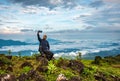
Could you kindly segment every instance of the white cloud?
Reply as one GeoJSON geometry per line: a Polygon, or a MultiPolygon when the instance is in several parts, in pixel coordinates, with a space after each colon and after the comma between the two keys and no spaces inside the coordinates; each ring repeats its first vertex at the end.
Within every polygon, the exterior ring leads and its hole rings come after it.
{"type": "Polygon", "coordinates": [[[0,30],[3,30],[1,31],[0,32],[2,34],[13,34],[20,33],[20,32],[19,28],[15,27],[0,27],[0,30]]]}
{"type": "MultiPolygon", "coordinates": [[[[19,32],[14,31],[15,29],[18,30],[17,27],[19,27],[19,29],[32,29],[37,30],[41,29],[47,31],[54,31],[69,30],[76,29],[80,30],[84,30],[91,29],[91,28],[105,26],[106,29],[109,25],[117,27],[120,25],[114,25],[115,22],[119,22],[119,18],[116,16],[120,14],[119,9],[118,11],[119,7],[115,5],[117,4],[107,4],[108,0],[104,0],[106,4],[98,9],[92,8],[88,6],[81,5],[77,5],[72,8],[72,9],[67,8],[63,8],[65,7],[58,4],[63,4],[63,1],[65,4],[65,1],[61,0],[50,0],[51,4],[56,5],[58,6],[51,9],[49,7],[45,6],[28,5],[23,7],[21,4],[7,5],[0,5],[1,14],[0,19],[2,21],[0,27],[3,28],[4,31],[10,31],[10,33],[20,33],[20,30],[19,32]],[[6,29],[7,26],[10,26],[10,28],[6,29]],[[110,24],[111,21],[114,24],[110,24]],[[100,23],[104,23],[103,22],[105,23],[101,25],[100,23]],[[14,30],[11,28],[14,27],[14,30]],[[5,26],[5,30],[4,28],[5,26]]],[[[72,5],[71,1],[69,1],[68,5],[72,5]]],[[[113,1],[116,2],[117,2],[117,0],[113,1]]],[[[112,1],[114,0],[109,0],[112,1]]],[[[2,32],[5,33],[7,32],[2,32]]]]}
{"type": "Polygon", "coordinates": [[[120,3],[120,0],[103,0],[104,2],[111,3],[120,3]]]}
{"type": "Polygon", "coordinates": [[[60,4],[63,3],[63,0],[50,0],[50,3],[54,5],[60,4]]]}

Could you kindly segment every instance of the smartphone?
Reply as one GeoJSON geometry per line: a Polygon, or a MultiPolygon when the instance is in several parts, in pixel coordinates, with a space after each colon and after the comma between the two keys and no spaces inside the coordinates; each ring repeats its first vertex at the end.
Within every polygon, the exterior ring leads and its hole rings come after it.
{"type": "Polygon", "coordinates": [[[42,30],[37,31],[40,33],[42,33],[42,30]]]}

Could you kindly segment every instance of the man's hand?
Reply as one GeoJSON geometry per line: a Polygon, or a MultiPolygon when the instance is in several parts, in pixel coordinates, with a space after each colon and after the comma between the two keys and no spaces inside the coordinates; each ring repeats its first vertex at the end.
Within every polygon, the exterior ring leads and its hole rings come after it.
{"type": "Polygon", "coordinates": [[[39,31],[36,33],[39,34],[39,31]]]}
{"type": "Polygon", "coordinates": [[[40,31],[39,29],[38,33],[42,33],[41,29],[40,31]]]}

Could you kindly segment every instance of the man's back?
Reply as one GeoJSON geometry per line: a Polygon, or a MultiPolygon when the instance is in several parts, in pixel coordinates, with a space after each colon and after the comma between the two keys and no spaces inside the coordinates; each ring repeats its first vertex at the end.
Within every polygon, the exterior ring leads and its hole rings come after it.
{"type": "Polygon", "coordinates": [[[43,51],[49,50],[50,47],[48,41],[43,39],[42,38],[40,42],[40,46],[41,46],[43,51]]]}

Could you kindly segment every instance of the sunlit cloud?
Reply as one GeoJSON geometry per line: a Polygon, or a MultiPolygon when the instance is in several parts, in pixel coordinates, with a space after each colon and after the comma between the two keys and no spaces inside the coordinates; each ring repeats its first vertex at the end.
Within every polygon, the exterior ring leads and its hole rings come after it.
{"type": "Polygon", "coordinates": [[[118,0],[76,0],[45,0],[47,1],[41,0],[33,0],[29,1],[23,0],[17,1],[19,0],[5,0],[4,2],[0,1],[1,2],[0,7],[0,33],[4,34],[5,33],[11,33],[11,34],[27,32],[41,30],[48,32],[62,31],[65,30],[77,30],[81,31],[96,30],[104,31],[104,27],[106,31],[120,31],[119,25],[120,27],[120,21],[119,17],[120,13],[119,9],[120,9],[119,3],[120,1],[118,0]]]}

